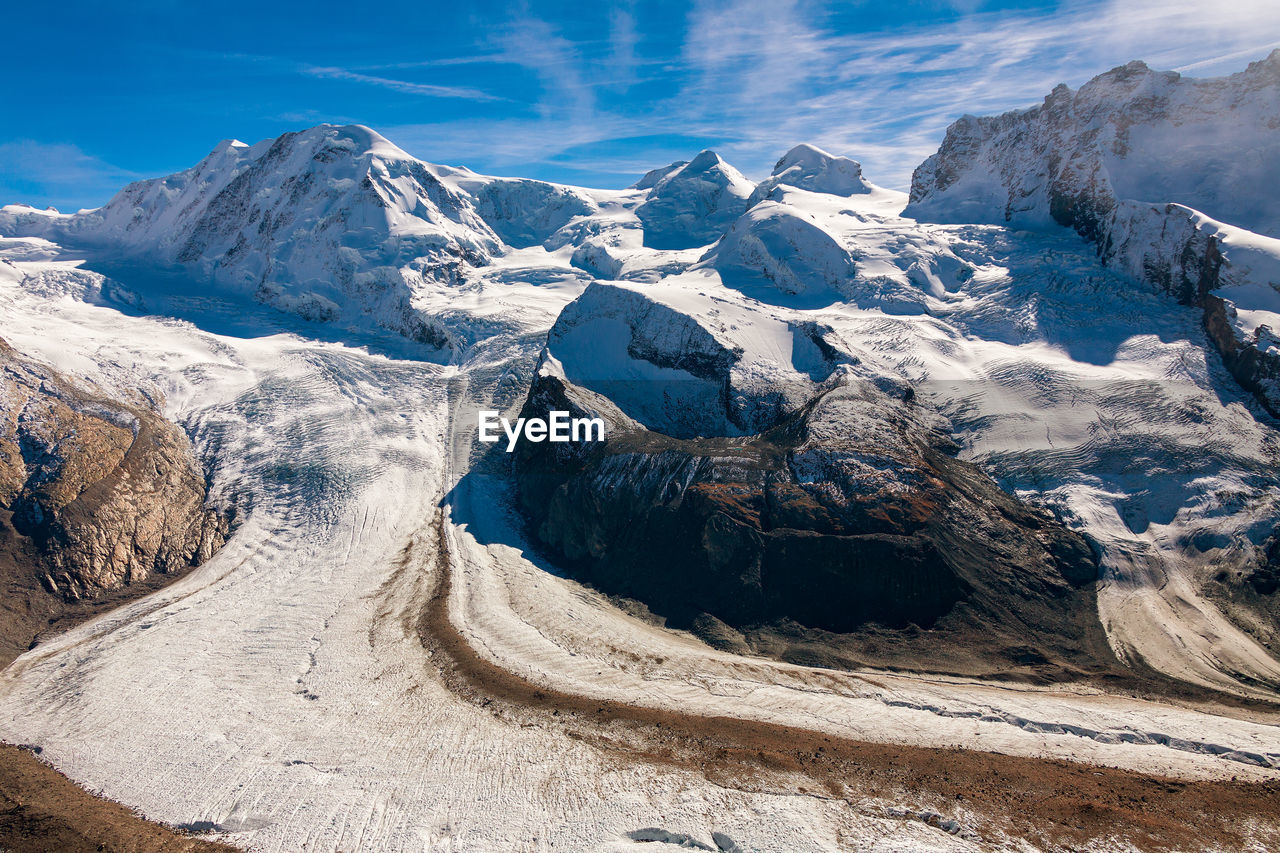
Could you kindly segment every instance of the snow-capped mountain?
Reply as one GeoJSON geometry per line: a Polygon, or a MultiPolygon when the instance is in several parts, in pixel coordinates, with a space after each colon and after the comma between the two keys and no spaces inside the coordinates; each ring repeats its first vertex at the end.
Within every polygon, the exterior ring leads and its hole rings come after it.
{"type": "Polygon", "coordinates": [[[1280,413],[1280,350],[1275,346],[1274,327],[1259,321],[1259,312],[1275,312],[1280,276],[1280,196],[1261,188],[1280,186],[1280,50],[1230,77],[1200,80],[1151,69],[1137,61],[1099,75],[1075,92],[1060,84],[1040,106],[995,117],[964,116],[950,127],[940,150],[915,169],[907,215],[931,222],[988,222],[1035,228],[1067,226],[1095,244],[1100,258],[1205,311],[1205,323],[1229,370],[1274,413],[1280,413]]]}
{"type": "Polygon", "coordinates": [[[1280,236],[1280,199],[1259,189],[1280,184],[1280,138],[1274,118],[1280,110],[1280,55],[1280,50],[1226,78],[1193,79],[1171,71],[1155,71],[1138,60],[1099,75],[1075,91],[1059,84],[1040,106],[992,117],[965,116],[950,126],[940,150],[923,162],[913,175],[909,214],[928,221],[1009,223],[1023,227],[1055,224],[1072,227],[1091,239],[1101,239],[1105,218],[1121,199],[1150,204],[1180,203],[1221,221],[1265,235],[1280,236]]]}
{"type": "MultiPolygon", "coordinates": [[[[831,851],[866,840],[898,842],[901,813],[870,819],[861,799],[737,789],[713,752],[686,776],[657,777],[643,755],[681,756],[737,726],[786,725],[782,766],[793,768],[795,734],[998,752],[1055,773],[1046,756],[1207,780],[1274,780],[1280,771],[1280,735],[1249,715],[1280,694],[1280,430],[1258,400],[1280,325],[1273,175],[1276,56],[1228,79],[1197,82],[1131,64],[1028,112],[957,122],[908,195],[871,184],[855,160],[797,145],[756,185],[711,151],[652,171],[623,191],[570,187],[422,163],[366,128],[323,126],[252,145],[225,143],[190,171],[129,186],[102,209],[69,216],[11,205],[0,214],[0,331],[22,357],[107,389],[147,388],[208,464],[208,494],[245,510],[227,544],[181,586],[34,649],[0,683],[0,736],[43,746],[57,766],[153,816],[271,849],[537,847],[628,850],[731,818],[735,835],[717,847],[831,851]],[[477,441],[477,411],[532,417],[563,409],[604,419],[608,437],[593,445],[523,440],[511,451],[477,441]],[[365,346],[376,327],[447,349],[448,365],[422,347],[365,346]],[[196,284],[179,312],[158,267],[196,284]],[[200,784],[150,786],[138,763],[160,776],[177,768],[200,784]],[[662,740],[691,713],[708,726],[688,740],[662,740]],[[1243,697],[1229,712],[1213,704],[1221,692],[1243,697]],[[1250,161],[1230,172],[1233,144],[1250,161]]],[[[959,820],[910,817],[951,846],[959,820]]]]}
{"type": "Polygon", "coordinates": [[[657,249],[691,249],[714,242],[729,224],[748,208],[747,201],[755,187],[743,175],[712,151],[704,150],[687,163],[671,165],[658,176],[651,172],[636,186],[641,187],[654,179],[646,199],[635,212],[644,227],[644,245],[657,249]]]}
{"type": "MultiPolygon", "coordinates": [[[[443,343],[439,329],[413,307],[415,293],[429,284],[460,284],[466,267],[484,266],[501,242],[468,199],[443,184],[430,169],[367,128],[322,126],[251,145],[225,140],[194,168],[171,176],[132,183],[102,208],[68,217],[45,217],[41,234],[162,265],[183,265],[196,275],[313,321],[372,322],[423,342],[443,343]]],[[[10,212],[0,226],[12,234],[33,218],[10,212]]]]}
{"type": "Polygon", "coordinates": [[[862,176],[861,164],[847,157],[838,157],[812,145],[803,143],[792,149],[777,162],[771,175],[759,184],[748,200],[749,207],[772,196],[776,187],[781,184],[807,190],[839,196],[847,196],[871,192],[876,188],[862,176]]]}

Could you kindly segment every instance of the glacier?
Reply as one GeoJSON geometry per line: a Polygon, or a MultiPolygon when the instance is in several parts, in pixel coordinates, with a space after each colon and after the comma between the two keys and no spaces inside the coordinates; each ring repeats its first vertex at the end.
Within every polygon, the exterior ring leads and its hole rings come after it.
{"type": "MultiPolygon", "coordinates": [[[[933,808],[905,791],[851,802],[770,778],[733,788],[688,767],[622,761],[534,716],[513,718],[460,698],[437,678],[417,625],[442,573],[450,577],[446,615],[481,659],[550,689],[639,708],[777,723],[872,743],[963,748],[1037,759],[1058,758],[1189,780],[1274,780],[1280,772],[1280,717],[1266,707],[1280,687],[1279,624],[1245,582],[1280,526],[1280,443],[1267,392],[1246,386],[1222,349],[1227,339],[1271,353],[1280,324],[1280,248],[1268,199],[1233,205],[1259,175],[1223,165],[1242,138],[1256,154],[1248,169],[1276,168],[1274,88],[1277,54],[1243,78],[1202,85],[1127,65],[1074,92],[1056,90],[1038,112],[958,122],[909,195],[870,184],[855,161],[800,145],[757,185],[711,151],[654,171],[623,191],[487,176],[417,160],[366,127],[326,125],[251,145],[228,140],[188,172],[129,185],[101,209],[66,215],[9,204],[0,211],[0,334],[19,350],[105,387],[152,386],[208,463],[215,498],[240,509],[236,532],[214,558],[171,587],[39,644],[0,675],[0,735],[30,744],[79,783],[173,825],[208,826],[233,843],[265,850],[644,850],[671,838],[767,850],[968,850],[980,843],[905,815],[933,808]],[[1003,682],[928,672],[836,671],[729,653],[626,612],[540,558],[516,512],[508,473],[475,444],[476,411],[518,412],[539,375],[564,379],[609,418],[675,436],[744,440],[801,408],[822,384],[847,378],[920,401],[966,462],[1086,539],[1099,560],[1097,612],[1115,656],[1246,704],[1237,708],[1108,692],[1089,684],[1003,682]],[[1225,261],[1206,292],[1185,300],[1150,276],[1211,241],[1225,261]],[[1215,136],[1213,103],[1239,90],[1240,137],[1215,136]],[[1054,146],[1068,146],[1074,185],[1046,175],[1054,146]],[[1041,148],[1009,141],[1026,122],[1046,123],[1041,148]],[[1186,184],[1158,170],[1210,172],[1220,183],[1186,184]],[[1220,300],[1226,338],[1205,317],[1210,297],[1220,300]],[[1144,117],[1132,107],[1155,97],[1174,105],[1144,117]],[[1066,224],[1053,194],[1078,202],[1066,224]],[[1183,127],[1195,129],[1195,145],[1173,144],[1183,127]]],[[[1018,850],[1032,843],[1010,833],[981,843],[1018,850]]],[[[950,803],[958,826],[982,817],[950,803]]]]}

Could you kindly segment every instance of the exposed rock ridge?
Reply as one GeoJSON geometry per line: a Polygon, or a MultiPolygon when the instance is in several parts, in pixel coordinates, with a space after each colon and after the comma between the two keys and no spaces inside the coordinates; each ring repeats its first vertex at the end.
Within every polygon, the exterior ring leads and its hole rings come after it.
{"type": "Polygon", "coordinates": [[[229,529],[229,516],[205,505],[206,483],[195,465],[186,436],[143,401],[124,402],[65,378],[50,368],[26,359],[0,340],[0,517],[34,547],[39,564],[17,568],[36,574],[47,591],[70,601],[89,598],[158,573],[173,573],[207,560],[222,544],[229,529]]]}
{"type": "Polygon", "coordinates": [[[959,461],[935,414],[843,371],[829,379],[812,401],[763,433],[740,437],[679,438],[655,432],[622,414],[606,396],[578,387],[544,360],[521,415],[545,417],[552,409],[605,419],[609,426],[604,444],[521,443],[515,450],[519,499],[533,536],[556,560],[606,591],[639,599],[676,625],[732,636],[745,631],[757,651],[795,657],[803,647],[813,661],[845,666],[865,662],[921,669],[977,672],[1008,667],[1052,678],[1112,666],[1093,607],[1094,555],[1081,537],[1003,492],[974,465],[959,461]],[[874,640],[892,636],[889,647],[874,640]]]}

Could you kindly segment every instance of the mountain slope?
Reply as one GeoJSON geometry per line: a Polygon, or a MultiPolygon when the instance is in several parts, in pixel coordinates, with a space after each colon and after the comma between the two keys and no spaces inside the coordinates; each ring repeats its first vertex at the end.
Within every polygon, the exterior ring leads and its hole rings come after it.
{"type": "Polygon", "coordinates": [[[1058,679],[1120,671],[1099,625],[1093,592],[1098,562],[1083,538],[1003,492],[973,464],[956,460],[945,422],[894,385],[847,366],[858,359],[840,349],[839,338],[817,324],[774,322],[745,308],[701,304],[692,293],[647,287],[642,290],[595,284],[557,319],[521,416],[546,418],[553,409],[604,419],[608,440],[599,445],[520,444],[514,456],[521,500],[535,538],[561,562],[606,591],[638,598],[675,625],[725,637],[747,631],[751,649],[799,662],[855,667],[855,660],[898,668],[1058,679]],[[769,358],[790,349],[790,365],[769,358]]]}
{"type": "Polygon", "coordinates": [[[1061,84],[1037,107],[992,117],[965,116],[950,126],[941,148],[914,171],[908,214],[928,221],[1011,223],[1018,226],[1067,225],[1096,240],[1102,220],[1121,198],[1147,204],[1181,203],[1229,224],[1272,236],[1280,236],[1280,199],[1258,189],[1280,183],[1280,54],[1280,50],[1230,77],[1199,80],[1133,62],[1095,77],[1075,92],[1061,84]]]}
{"type": "MultiPolygon", "coordinates": [[[[88,240],[103,218],[8,209],[0,245],[0,317],[19,350],[106,387],[159,387],[207,459],[213,495],[243,497],[241,525],[212,559],[176,585],[39,644],[0,677],[0,735],[34,745],[73,778],[158,818],[264,849],[597,849],[631,853],[667,841],[704,847],[833,853],[853,847],[939,848],[1076,846],[1275,848],[1274,788],[1280,776],[1278,570],[1280,432],[1219,359],[1203,311],[1153,291],[1066,228],[927,222],[901,215],[908,197],[855,179],[854,162],[803,147],[784,157],[760,194],[712,153],[653,172],[628,191],[565,187],[412,162],[359,129],[323,128],[284,138],[278,165],[244,179],[261,193],[226,192],[276,144],[225,153],[189,218],[164,247],[88,240]],[[533,414],[563,408],[599,413],[610,425],[603,447],[523,440],[512,453],[477,441],[478,410],[533,414]],[[286,295],[329,287],[338,310],[329,327],[300,323],[244,296],[307,311],[251,284],[271,265],[286,295]],[[415,330],[389,308],[402,304],[448,346],[449,365],[423,347],[368,346],[370,326],[415,330]],[[353,238],[315,218],[306,257],[264,219],[336,208],[350,213],[353,238]],[[181,307],[145,264],[174,265],[195,283],[181,307]],[[485,254],[423,274],[449,240],[485,254]],[[570,579],[569,571],[641,600],[617,600],[570,579]],[[313,174],[295,213],[287,180],[313,174]],[[347,257],[358,288],[327,277],[347,257]],[[407,258],[383,251],[408,232],[407,258]],[[97,273],[112,251],[133,259],[97,273]],[[390,209],[359,190],[363,174],[390,209]],[[247,271],[251,287],[219,275],[247,271]]],[[[1179,282],[1203,268],[1178,246],[1212,228],[1230,257],[1218,277],[1248,291],[1269,254],[1257,235],[1197,213],[1189,231],[1159,215],[1118,232],[1125,252],[1173,252],[1179,282]]],[[[186,209],[153,185],[137,231],[157,242],[186,209]]],[[[1240,308],[1233,322],[1263,328],[1266,317],[1240,308]]]]}
{"type": "Polygon", "coordinates": [[[983,118],[965,116],[950,127],[941,148],[914,171],[907,215],[931,222],[995,222],[1035,228],[1067,226],[1094,244],[1101,259],[1203,311],[1205,325],[1230,372],[1274,414],[1280,414],[1280,352],[1272,331],[1280,328],[1280,199],[1260,187],[1280,186],[1280,56],[1280,50],[1225,79],[1194,80],[1133,62],[1100,75],[1074,92],[1061,84],[1036,108],[983,118]]]}
{"type": "Polygon", "coordinates": [[[501,243],[468,199],[445,186],[428,167],[365,127],[325,125],[252,145],[226,140],[190,171],[129,185],[101,209],[63,218],[45,217],[42,229],[31,228],[32,216],[0,216],[0,233],[37,234],[97,248],[149,264],[182,265],[194,275],[312,321],[376,325],[440,347],[448,342],[438,323],[415,308],[415,295],[429,287],[457,285],[469,268],[486,265],[501,243]]]}
{"type": "Polygon", "coordinates": [[[5,664],[25,650],[34,637],[65,618],[85,617],[94,612],[86,604],[105,597],[118,604],[122,587],[131,587],[134,596],[156,588],[147,581],[154,575],[176,575],[208,560],[224,542],[229,528],[229,515],[206,505],[206,485],[183,433],[162,418],[146,400],[123,401],[25,357],[0,338],[0,581],[4,592],[0,615],[0,660],[5,664]]]}
{"type": "Polygon", "coordinates": [[[659,178],[651,172],[639,183],[644,184],[657,177],[644,203],[637,208],[636,213],[644,227],[644,244],[651,248],[669,250],[696,248],[715,241],[729,223],[746,211],[754,185],[711,150],[705,150],[683,165],[672,164],[659,178]]]}

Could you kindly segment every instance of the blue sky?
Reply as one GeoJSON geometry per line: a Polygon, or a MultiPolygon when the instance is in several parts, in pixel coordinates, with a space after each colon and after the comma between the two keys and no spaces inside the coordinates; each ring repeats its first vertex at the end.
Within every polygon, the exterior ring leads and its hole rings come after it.
{"type": "Polygon", "coordinates": [[[1092,0],[1088,2],[804,2],[800,0],[693,0],[689,2],[556,2],[224,4],[165,2],[39,4],[17,0],[5,12],[7,79],[0,96],[0,203],[19,201],[66,210],[99,205],[130,180],[178,171],[197,162],[223,137],[250,142],[321,122],[366,123],[418,157],[482,171],[605,187],[624,187],[648,169],[712,146],[751,177],[762,177],[789,146],[806,140],[861,161],[871,181],[905,189],[913,167],[936,148],[948,123],[962,113],[992,113],[1036,103],[1059,81],[1076,87],[1095,74],[1134,58],[1199,77],[1234,72],[1280,46],[1280,2],[1256,0],[1212,4],[1197,0],[1092,0]]]}

